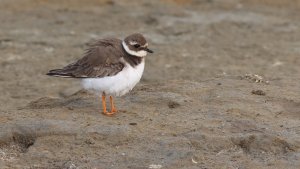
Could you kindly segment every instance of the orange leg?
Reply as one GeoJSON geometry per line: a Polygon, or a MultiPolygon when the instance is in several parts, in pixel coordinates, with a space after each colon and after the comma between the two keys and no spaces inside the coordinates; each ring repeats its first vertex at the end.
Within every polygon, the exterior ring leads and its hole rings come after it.
{"type": "Polygon", "coordinates": [[[103,91],[102,98],[103,112],[104,115],[111,116],[115,114],[116,110],[113,104],[113,100],[111,96],[110,97],[111,108],[111,112],[107,112],[106,105],[106,96],[104,92],[103,91]]]}
{"type": "Polygon", "coordinates": [[[102,100],[103,110],[103,114],[106,114],[107,113],[106,106],[106,96],[104,92],[102,94],[102,100]]]}
{"type": "Polygon", "coordinates": [[[111,111],[111,113],[116,113],[117,111],[117,110],[114,105],[113,97],[111,95],[110,97],[111,111]]]}

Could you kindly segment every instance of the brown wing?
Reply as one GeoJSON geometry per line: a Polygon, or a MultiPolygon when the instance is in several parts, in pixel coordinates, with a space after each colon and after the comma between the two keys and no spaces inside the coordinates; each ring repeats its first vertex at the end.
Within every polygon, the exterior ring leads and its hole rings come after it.
{"type": "Polygon", "coordinates": [[[46,75],[63,77],[82,78],[95,78],[99,77],[112,76],[118,73],[124,68],[124,64],[120,60],[121,57],[123,57],[123,53],[121,45],[121,40],[115,39],[107,39],[103,40],[100,40],[90,44],[83,58],[74,63],[70,64],[65,67],[61,69],[57,69],[51,70],[46,75]]]}

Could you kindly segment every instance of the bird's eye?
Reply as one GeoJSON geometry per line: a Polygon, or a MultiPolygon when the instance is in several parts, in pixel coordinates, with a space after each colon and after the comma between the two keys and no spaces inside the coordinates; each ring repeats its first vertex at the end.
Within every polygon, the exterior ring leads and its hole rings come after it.
{"type": "Polygon", "coordinates": [[[141,46],[139,44],[135,44],[134,46],[135,48],[139,48],[141,46]]]}

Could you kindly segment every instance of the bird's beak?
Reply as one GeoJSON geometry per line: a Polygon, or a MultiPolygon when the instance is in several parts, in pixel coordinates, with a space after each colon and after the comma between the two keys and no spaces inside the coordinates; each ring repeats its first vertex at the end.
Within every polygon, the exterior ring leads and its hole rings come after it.
{"type": "Polygon", "coordinates": [[[149,53],[155,53],[153,51],[147,48],[143,49],[149,53]]]}

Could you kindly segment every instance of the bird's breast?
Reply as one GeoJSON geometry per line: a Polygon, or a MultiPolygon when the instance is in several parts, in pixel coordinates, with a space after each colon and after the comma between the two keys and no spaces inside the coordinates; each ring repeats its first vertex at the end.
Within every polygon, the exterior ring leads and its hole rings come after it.
{"type": "Polygon", "coordinates": [[[121,96],[127,93],[131,90],[132,90],[135,85],[139,82],[142,76],[144,69],[145,64],[144,59],[142,62],[134,67],[127,63],[125,63],[125,66],[122,71],[121,71],[117,74],[113,76],[100,78],[87,78],[82,80],[82,84],[85,89],[100,92],[105,92],[105,93],[110,95],[121,96]]]}

